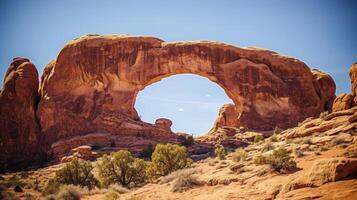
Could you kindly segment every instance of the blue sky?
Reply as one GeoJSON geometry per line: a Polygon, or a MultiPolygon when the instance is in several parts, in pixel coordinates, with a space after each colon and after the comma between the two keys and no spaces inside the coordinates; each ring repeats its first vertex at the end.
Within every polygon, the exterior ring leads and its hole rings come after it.
{"type": "MultiPolygon", "coordinates": [[[[350,81],[348,75],[348,70],[352,63],[357,61],[357,1],[337,0],[301,0],[297,1],[287,0],[251,0],[247,1],[187,0],[174,1],[166,0],[161,1],[115,0],[98,1],[90,0],[33,1],[29,0],[0,0],[0,76],[3,77],[8,65],[14,56],[24,56],[30,58],[37,67],[40,75],[46,63],[55,58],[66,42],[79,36],[90,33],[107,34],[114,34],[153,35],[166,41],[209,40],[220,41],[240,46],[257,46],[270,49],[302,60],[312,68],[318,68],[331,74],[337,84],[337,93],[350,92],[350,81]]],[[[204,102],[210,105],[229,101],[223,91],[218,86],[204,78],[182,75],[168,78],[147,88],[139,94],[139,98],[136,107],[144,120],[151,121],[158,116],[169,116],[174,122],[174,130],[180,130],[195,133],[200,133],[208,130],[211,126],[218,110],[209,113],[199,106],[183,108],[182,102],[204,102]],[[175,101],[158,101],[154,99],[167,99],[175,101]],[[168,109],[175,108],[176,113],[168,109]],[[206,94],[212,95],[207,98],[206,94]]]]}

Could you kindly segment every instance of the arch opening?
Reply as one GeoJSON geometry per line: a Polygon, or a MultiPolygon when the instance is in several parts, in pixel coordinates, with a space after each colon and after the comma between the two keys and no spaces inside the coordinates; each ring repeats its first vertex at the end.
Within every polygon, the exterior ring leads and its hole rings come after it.
{"type": "Polygon", "coordinates": [[[219,109],[225,104],[233,102],[228,96],[224,89],[216,83],[203,76],[185,73],[168,76],[147,86],[137,94],[135,102],[135,108],[142,121],[153,123],[159,118],[165,118],[169,119],[173,122],[172,129],[173,132],[184,132],[198,136],[206,134],[212,127],[218,115],[219,109]]]}

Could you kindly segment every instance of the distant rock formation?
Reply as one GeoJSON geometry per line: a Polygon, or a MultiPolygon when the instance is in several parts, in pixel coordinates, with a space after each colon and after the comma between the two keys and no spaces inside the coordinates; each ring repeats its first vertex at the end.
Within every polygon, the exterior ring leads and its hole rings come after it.
{"type": "Polygon", "coordinates": [[[349,109],[355,106],[357,106],[357,63],[355,63],[351,66],[349,74],[351,79],[351,81],[352,93],[348,94],[347,93],[343,93],[337,96],[333,103],[333,106],[332,111],[335,112],[349,109]]]}
{"type": "MultiPolygon", "coordinates": [[[[37,72],[34,66],[25,59],[27,64],[20,65],[17,60],[11,65],[5,79],[4,88],[1,95],[1,125],[2,149],[7,151],[2,156],[5,160],[18,154],[26,160],[33,160],[33,156],[20,155],[19,152],[26,151],[25,155],[34,155],[40,149],[48,155],[61,155],[78,146],[85,145],[97,146],[110,144],[114,146],[138,150],[153,141],[158,142],[176,141],[176,137],[170,130],[171,122],[165,119],[158,120],[156,124],[142,122],[134,107],[138,92],[147,86],[171,75],[186,73],[196,74],[205,77],[221,86],[234,103],[222,111],[216,126],[233,125],[244,129],[271,130],[278,126],[282,128],[292,127],[307,117],[318,116],[322,111],[330,109],[335,92],[335,85],[331,77],[324,73],[316,70],[311,71],[307,65],[296,59],[281,55],[272,51],[255,48],[241,48],[217,42],[176,42],[168,43],[153,37],[116,35],[105,36],[89,35],[74,40],[65,45],[56,59],[47,65],[42,74],[40,87],[38,88],[37,72]],[[17,75],[28,70],[30,75],[12,77],[10,71],[17,75]]],[[[13,159],[16,164],[20,159],[13,159]]]]}

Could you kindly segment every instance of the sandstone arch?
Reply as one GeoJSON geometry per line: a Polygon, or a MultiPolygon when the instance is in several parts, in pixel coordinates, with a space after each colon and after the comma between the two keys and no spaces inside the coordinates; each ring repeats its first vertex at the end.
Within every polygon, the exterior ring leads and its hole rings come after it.
{"type": "Polygon", "coordinates": [[[37,94],[37,74],[33,65],[25,58],[26,64],[19,67],[16,59],[12,65],[6,75],[0,97],[1,130],[0,134],[1,138],[13,138],[1,143],[0,148],[1,152],[10,152],[0,156],[0,163],[9,163],[10,159],[15,166],[23,161],[33,161],[35,156],[43,152],[61,154],[68,152],[71,148],[84,144],[97,144],[108,146],[115,142],[127,148],[136,149],[147,139],[163,142],[174,141],[176,137],[171,131],[169,126],[170,122],[160,119],[157,124],[149,124],[140,120],[134,106],[137,93],[148,85],[174,74],[189,73],[203,76],[220,85],[235,104],[223,108],[214,126],[242,126],[248,129],[271,130],[277,125],[282,128],[291,127],[307,117],[316,116],[322,111],[330,108],[335,95],[335,84],[330,76],[317,70],[311,71],[307,65],[296,59],[267,50],[255,48],[241,48],[217,42],[176,42],[168,43],[153,37],[117,35],[102,36],[96,35],[87,35],[74,40],[65,45],[56,59],[45,66],[37,94]],[[26,154],[21,154],[19,158],[13,159],[13,152],[18,152],[12,145],[16,141],[31,135],[31,140],[22,140],[21,145],[29,150],[26,154]],[[22,123],[13,128],[7,126],[15,120],[22,123]],[[142,137],[142,140],[125,139],[134,136],[142,137]],[[20,112],[31,110],[25,116],[20,112]],[[21,88],[21,92],[13,91],[14,88],[21,88]],[[18,100],[21,104],[12,104],[18,100]]]}
{"type": "Polygon", "coordinates": [[[234,118],[235,126],[243,126],[247,128],[264,130],[273,129],[277,124],[281,127],[288,127],[309,116],[314,116],[321,112],[334,96],[334,91],[321,95],[318,89],[319,84],[308,67],[301,61],[266,50],[254,48],[240,48],[217,42],[182,42],[166,43],[159,39],[151,37],[123,36],[86,36],[72,41],[65,46],[55,61],[50,63],[45,69],[42,77],[41,92],[41,99],[37,115],[40,121],[42,130],[51,141],[97,131],[123,134],[126,130],[122,127],[127,123],[141,123],[134,108],[135,98],[138,92],[148,85],[174,74],[189,73],[200,75],[207,78],[221,86],[232,100],[238,113],[234,118]]]}

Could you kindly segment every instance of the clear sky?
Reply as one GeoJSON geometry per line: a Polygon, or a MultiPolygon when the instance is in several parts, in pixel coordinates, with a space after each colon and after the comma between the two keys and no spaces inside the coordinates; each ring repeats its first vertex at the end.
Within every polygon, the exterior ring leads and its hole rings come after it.
{"type": "MultiPolygon", "coordinates": [[[[45,0],[41,1],[21,0],[0,0],[0,76],[3,77],[7,67],[14,56],[22,56],[30,58],[41,74],[46,63],[55,58],[65,43],[72,39],[88,33],[111,34],[153,35],[166,41],[193,40],[211,40],[224,42],[239,46],[257,46],[270,49],[302,60],[312,68],[318,68],[331,74],[337,85],[337,93],[350,92],[350,81],[348,75],[348,70],[352,63],[357,62],[357,1],[339,0],[248,0],[244,1],[236,0],[179,0],[175,1],[165,0],[139,0],[63,0],[57,1],[45,0]]],[[[190,75],[182,75],[168,78],[147,88],[140,93],[136,107],[144,120],[151,121],[157,116],[170,117],[174,122],[174,130],[180,130],[195,133],[200,133],[208,130],[211,126],[218,110],[211,109],[214,105],[229,101],[223,91],[215,84],[203,78],[190,75]],[[203,106],[198,107],[196,102],[204,102],[203,106]],[[210,109],[203,109],[207,104],[210,109]]]]}

